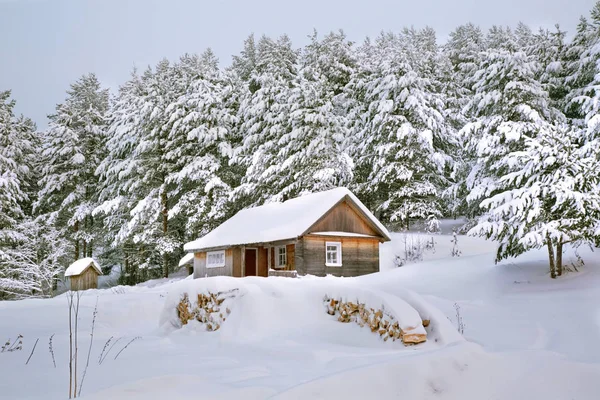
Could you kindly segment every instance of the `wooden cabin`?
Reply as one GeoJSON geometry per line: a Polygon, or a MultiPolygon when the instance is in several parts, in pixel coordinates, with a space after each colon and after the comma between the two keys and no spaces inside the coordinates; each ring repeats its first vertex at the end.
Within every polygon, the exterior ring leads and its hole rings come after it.
{"type": "Polygon", "coordinates": [[[203,237],[184,246],[185,251],[194,254],[194,278],[217,276],[245,277],[250,276],[291,276],[308,274],[319,276],[331,275],[350,277],[379,272],[379,244],[390,240],[388,231],[360,201],[355,195],[345,188],[337,189],[306,195],[280,203],[271,203],[258,207],[243,210],[203,237]]]}
{"type": "Polygon", "coordinates": [[[76,261],[68,267],[65,272],[65,276],[69,281],[69,289],[75,291],[81,290],[94,289],[98,287],[98,278],[102,273],[100,266],[93,258],[84,258],[76,261]]]}

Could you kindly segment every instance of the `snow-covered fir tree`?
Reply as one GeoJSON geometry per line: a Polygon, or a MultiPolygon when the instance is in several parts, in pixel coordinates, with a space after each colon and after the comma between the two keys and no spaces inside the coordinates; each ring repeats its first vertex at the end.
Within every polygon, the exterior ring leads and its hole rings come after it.
{"type": "Polygon", "coordinates": [[[273,199],[273,191],[266,182],[278,167],[277,155],[280,149],[279,142],[282,137],[291,131],[290,118],[290,105],[291,85],[297,73],[297,51],[293,49],[289,37],[283,36],[276,40],[264,36],[259,40],[256,50],[256,64],[249,81],[245,81],[247,90],[241,101],[239,111],[240,129],[244,134],[243,143],[235,149],[234,162],[247,170],[241,184],[235,191],[233,199],[243,205],[255,205],[273,199]]]}
{"type": "Polygon", "coordinates": [[[93,212],[93,217],[101,219],[106,238],[105,242],[107,249],[112,249],[112,254],[105,254],[104,260],[122,266],[122,282],[132,284],[137,283],[140,270],[138,266],[147,264],[147,255],[144,251],[144,243],[134,242],[135,232],[129,228],[130,212],[139,200],[139,195],[143,189],[143,181],[137,178],[139,160],[132,155],[139,144],[142,132],[139,125],[144,107],[143,99],[146,94],[145,80],[134,69],[129,80],[121,86],[111,108],[105,144],[106,150],[106,156],[100,163],[95,172],[100,187],[98,203],[93,212]]]}
{"type": "Polygon", "coordinates": [[[0,247],[19,240],[19,236],[13,229],[30,214],[29,210],[32,199],[32,169],[36,144],[35,128],[31,120],[21,117],[15,117],[13,110],[16,102],[10,99],[10,91],[0,92],[0,210],[0,247]]]}
{"type": "Polygon", "coordinates": [[[311,43],[305,47],[299,62],[299,70],[293,81],[288,100],[289,120],[285,123],[290,128],[282,134],[277,143],[276,154],[267,172],[262,176],[263,184],[270,188],[270,197],[274,200],[281,200],[298,196],[301,192],[315,192],[348,185],[352,180],[353,163],[345,149],[347,134],[346,121],[340,97],[339,97],[353,72],[355,65],[351,49],[352,44],[347,40],[343,32],[328,34],[320,41],[315,32],[311,38],[311,43]]]}
{"type": "MultiPolygon", "coordinates": [[[[457,132],[468,122],[464,109],[473,95],[473,75],[479,70],[482,61],[481,57],[486,45],[485,36],[480,28],[474,24],[470,23],[458,27],[451,33],[448,41],[443,47],[443,52],[450,62],[452,70],[445,78],[443,82],[445,86],[444,92],[449,121],[457,132]]],[[[443,194],[448,204],[448,211],[451,216],[463,215],[471,217],[474,213],[466,200],[467,195],[469,191],[466,183],[468,174],[475,160],[472,153],[468,151],[462,136],[456,137],[458,143],[453,154],[455,161],[453,170],[451,174],[451,184],[443,194]]]]}
{"type": "Polygon", "coordinates": [[[37,152],[41,144],[34,125],[31,120],[22,116],[15,116],[13,110],[15,103],[10,97],[10,91],[0,93],[0,277],[0,299],[31,297],[45,297],[51,295],[60,274],[64,269],[61,263],[67,246],[52,226],[45,226],[34,220],[31,206],[37,195],[37,179],[35,172],[40,166],[37,152]]]}
{"type": "Polygon", "coordinates": [[[198,237],[215,228],[228,214],[229,198],[234,187],[238,187],[241,176],[239,168],[229,167],[229,162],[233,154],[233,148],[240,143],[236,130],[239,95],[234,86],[239,83],[235,74],[221,72],[218,67],[218,61],[211,50],[206,50],[198,60],[198,75],[190,83],[186,92],[170,105],[166,111],[170,116],[170,130],[166,147],[166,158],[176,166],[166,178],[166,182],[172,185],[171,196],[173,203],[169,212],[169,219],[176,219],[180,220],[179,226],[184,227],[187,239],[198,237]]]}
{"type": "Polygon", "coordinates": [[[597,213],[597,200],[593,188],[598,186],[593,179],[585,178],[586,170],[593,171],[594,158],[581,153],[568,128],[564,128],[562,114],[551,106],[548,94],[537,79],[539,64],[525,53],[500,50],[487,53],[483,69],[477,75],[476,93],[468,108],[477,119],[464,128],[463,133],[471,137],[473,150],[477,152],[478,160],[469,178],[472,190],[468,199],[477,204],[485,211],[478,224],[469,232],[499,241],[497,260],[518,255],[530,249],[546,245],[549,249],[551,275],[555,277],[555,256],[553,249],[556,244],[561,255],[563,243],[589,240],[597,213]]]}
{"type": "Polygon", "coordinates": [[[93,248],[95,240],[99,234],[92,215],[98,191],[97,180],[94,173],[104,155],[103,139],[107,126],[106,118],[109,106],[108,90],[102,88],[97,78],[93,73],[82,77],[72,85],[64,103],[58,105],[54,114],[49,117],[50,121],[49,127],[43,138],[44,142],[43,156],[45,165],[42,171],[41,187],[35,209],[41,214],[42,220],[54,226],[61,231],[62,235],[73,243],[72,260],[93,255],[93,248]]]}
{"type": "Polygon", "coordinates": [[[355,186],[359,195],[376,192],[376,196],[371,201],[384,221],[397,222],[407,227],[410,220],[442,215],[441,192],[447,185],[445,170],[453,161],[446,151],[453,143],[452,128],[447,122],[444,98],[434,87],[434,77],[425,75],[419,66],[425,59],[418,56],[428,53],[424,48],[409,42],[413,37],[407,35],[399,36],[384,33],[375,44],[380,63],[369,71],[357,74],[351,85],[361,98],[359,102],[364,102],[364,112],[359,116],[361,123],[354,126],[360,128],[353,133],[355,146],[353,154],[357,165],[357,180],[355,186]]]}

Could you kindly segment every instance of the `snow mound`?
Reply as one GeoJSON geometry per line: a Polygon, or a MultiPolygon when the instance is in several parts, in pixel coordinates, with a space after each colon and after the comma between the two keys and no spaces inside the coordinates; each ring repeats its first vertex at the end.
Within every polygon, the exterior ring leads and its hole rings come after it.
{"type": "MultiPolygon", "coordinates": [[[[212,277],[193,280],[187,280],[176,283],[170,289],[160,316],[159,325],[164,333],[169,334],[181,328],[183,332],[191,329],[194,333],[215,329],[207,329],[205,313],[191,313],[185,318],[186,324],[182,323],[181,312],[182,299],[188,300],[193,310],[198,298],[217,298],[222,294],[235,293],[224,297],[219,311],[227,318],[219,324],[218,331],[209,333],[217,336],[223,341],[241,342],[258,341],[276,337],[290,337],[297,335],[330,342],[338,339],[341,325],[344,332],[352,328],[341,324],[324,310],[323,301],[327,298],[353,302],[382,310],[406,333],[426,336],[434,343],[441,345],[464,340],[442,313],[413,292],[402,290],[395,294],[358,285],[359,280],[336,278],[295,279],[272,277],[268,278],[252,277],[242,279],[227,277],[212,277]],[[427,330],[423,326],[423,320],[429,320],[427,330]]],[[[355,346],[364,346],[364,335],[353,331],[344,340],[355,340],[355,346]]],[[[359,332],[361,327],[354,326],[359,332]]]]}

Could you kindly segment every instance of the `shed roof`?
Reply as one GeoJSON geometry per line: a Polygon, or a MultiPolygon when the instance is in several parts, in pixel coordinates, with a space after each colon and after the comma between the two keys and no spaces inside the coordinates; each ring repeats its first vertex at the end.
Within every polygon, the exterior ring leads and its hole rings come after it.
{"type": "Polygon", "coordinates": [[[352,192],[346,188],[337,188],[331,190],[302,196],[282,202],[269,203],[262,206],[242,210],[215,229],[200,239],[187,243],[183,249],[187,251],[197,251],[215,248],[256,243],[265,243],[296,238],[303,235],[322,217],[336,205],[345,199],[353,203],[372,224],[384,239],[389,240],[389,232],[352,192]]]}
{"type": "Polygon", "coordinates": [[[81,275],[87,268],[91,266],[97,271],[99,275],[103,275],[101,269],[98,263],[91,257],[86,257],[88,258],[83,258],[76,261],[69,266],[65,272],[65,277],[81,275]]]}
{"type": "Polygon", "coordinates": [[[189,253],[180,259],[178,266],[181,267],[192,262],[194,258],[194,253],[189,253]]]}

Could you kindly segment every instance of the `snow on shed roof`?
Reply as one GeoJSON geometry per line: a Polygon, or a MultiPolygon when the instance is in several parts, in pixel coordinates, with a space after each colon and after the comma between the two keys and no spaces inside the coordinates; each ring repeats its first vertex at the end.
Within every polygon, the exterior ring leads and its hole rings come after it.
{"type": "Polygon", "coordinates": [[[192,262],[194,258],[194,253],[188,253],[180,260],[178,266],[180,267],[192,262]]]}
{"type": "Polygon", "coordinates": [[[215,229],[200,239],[187,243],[183,249],[187,251],[196,251],[214,248],[255,243],[265,243],[296,238],[305,234],[308,229],[340,201],[347,197],[355,204],[376,227],[385,238],[389,240],[389,232],[362,203],[357,197],[346,188],[338,188],[327,191],[305,195],[282,202],[269,203],[262,206],[242,210],[215,229]]]}
{"type": "Polygon", "coordinates": [[[76,261],[68,267],[65,273],[65,277],[71,276],[75,276],[79,275],[85,271],[91,265],[98,273],[98,274],[102,275],[101,269],[98,263],[92,258],[88,257],[89,258],[83,258],[76,261]]]}

